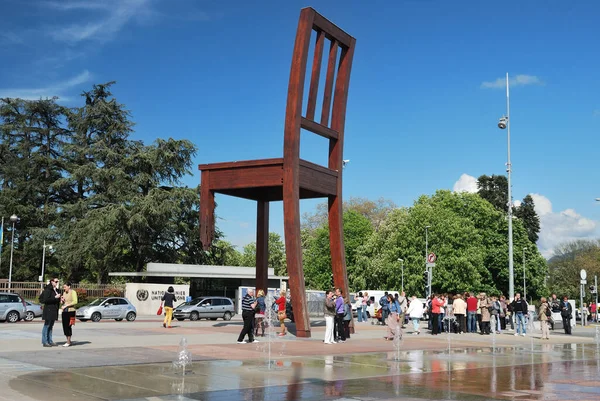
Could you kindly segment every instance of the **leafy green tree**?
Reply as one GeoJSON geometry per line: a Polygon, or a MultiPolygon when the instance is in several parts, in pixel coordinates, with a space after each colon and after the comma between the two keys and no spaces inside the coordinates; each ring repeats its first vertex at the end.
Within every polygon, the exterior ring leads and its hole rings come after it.
{"type": "MultiPolygon", "coordinates": [[[[329,242],[329,229],[327,225],[323,225],[316,230],[313,235],[308,236],[306,239],[303,256],[305,269],[305,277],[308,288],[315,289],[324,289],[331,288],[333,284],[330,249],[329,242]]],[[[364,281],[362,277],[363,273],[356,264],[356,260],[358,249],[371,234],[373,231],[371,224],[367,218],[355,210],[346,210],[343,215],[343,224],[345,253],[349,284],[351,289],[359,287],[364,281]]]]}
{"type": "MultiPolygon", "coordinates": [[[[423,276],[425,268],[425,226],[429,226],[429,251],[439,255],[433,272],[432,289],[436,292],[460,292],[468,290],[507,294],[508,290],[508,251],[506,241],[507,224],[505,215],[476,194],[454,193],[439,190],[433,197],[421,196],[412,207],[394,210],[388,217],[379,231],[373,233],[359,250],[357,260],[365,280],[364,289],[376,289],[401,290],[401,270],[398,258],[404,259],[405,291],[410,294],[425,295],[423,276]]],[[[514,226],[515,249],[529,248],[527,256],[528,294],[534,296],[544,291],[543,280],[546,270],[545,261],[529,241],[523,225],[518,220],[514,226]]]]}
{"type": "MultiPolygon", "coordinates": [[[[269,254],[268,265],[269,268],[274,268],[275,274],[283,276],[287,275],[287,265],[285,251],[285,246],[280,235],[270,231],[269,236],[268,250],[269,254]]],[[[244,247],[241,259],[242,266],[256,266],[256,243],[254,242],[248,244],[244,247]]]]}
{"type": "Polygon", "coordinates": [[[489,176],[485,175],[481,175],[477,180],[478,194],[484,199],[491,203],[498,210],[506,212],[508,203],[508,181],[506,176],[502,175],[495,175],[489,176]]]}
{"type": "MultiPolygon", "coordinates": [[[[548,262],[548,283],[551,291],[561,297],[565,295],[572,299],[579,299],[579,288],[580,278],[579,273],[581,269],[585,269],[588,276],[588,287],[591,283],[590,278],[600,274],[600,239],[592,240],[581,240],[572,241],[561,244],[554,249],[554,255],[548,262]]],[[[585,294],[589,294],[588,290],[585,294]]]]}
{"type": "Polygon", "coordinates": [[[515,216],[521,219],[527,231],[529,239],[532,243],[537,243],[539,238],[540,226],[540,220],[535,209],[535,205],[532,197],[528,193],[524,198],[521,204],[515,211],[515,216]]]}

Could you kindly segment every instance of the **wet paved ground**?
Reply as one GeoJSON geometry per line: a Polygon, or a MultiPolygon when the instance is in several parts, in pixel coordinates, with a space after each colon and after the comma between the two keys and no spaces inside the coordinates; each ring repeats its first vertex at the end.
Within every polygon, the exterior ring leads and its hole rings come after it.
{"type": "MultiPolygon", "coordinates": [[[[199,332],[212,332],[212,344],[189,341],[194,360],[184,376],[170,364],[177,351],[176,341],[186,332],[193,338],[191,325],[148,342],[153,335],[165,333],[149,324],[119,326],[107,325],[85,326],[104,337],[112,330],[127,331],[123,336],[114,335],[116,339],[137,338],[137,346],[117,347],[98,347],[101,340],[89,335],[90,343],[66,349],[56,348],[17,352],[1,348],[0,357],[0,400],[111,400],[161,401],[174,400],[324,400],[485,400],[600,400],[600,347],[591,339],[555,336],[551,342],[509,335],[497,336],[494,349],[492,337],[474,335],[426,336],[406,336],[397,353],[392,343],[381,339],[382,328],[365,327],[345,344],[326,346],[316,339],[305,340],[288,337],[271,343],[271,361],[267,359],[269,343],[239,345],[218,343],[224,332],[236,332],[228,328],[203,326],[199,332]]],[[[33,329],[24,326],[23,332],[34,333],[33,329]]]]}

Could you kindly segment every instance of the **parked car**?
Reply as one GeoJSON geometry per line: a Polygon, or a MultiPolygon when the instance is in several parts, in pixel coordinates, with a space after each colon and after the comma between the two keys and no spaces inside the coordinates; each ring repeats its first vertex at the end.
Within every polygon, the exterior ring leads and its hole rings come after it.
{"type": "Polygon", "coordinates": [[[173,317],[179,321],[187,320],[196,321],[203,318],[212,320],[216,320],[219,318],[229,321],[235,314],[235,309],[233,301],[231,299],[224,297],[199,297],[187,302],[183,303],[177,306],[174,311],[173,317]]]}
{"type": "Polygon", "coordinates": [[[26,318],[26,304],[23,298],[19,294],[11,293],[0,293],[0,321],[5,321],[10,323],[14,323],[26,318]]]}
{"type": "Polygon", "coordinates": [[[26,313],[25,320],[28,321],[33,321],[36,317],[41,317],[43,313],[42,306],[38,304],[36,304],[26,301],[26,313]]]}
{"type": "Polygon", "coordinates": [[[135,320],[137,316],[137,311],[134,305],[129,302],[126,298],[118,297],[105,297],[97,299],[88,305],[80,308],[76,312],[76,318],[83,322],[90,320],[94,322],[98,322],[102,319],[114,319],[117,321],[121,321],[125,319],[130,322],[135,320]]]}

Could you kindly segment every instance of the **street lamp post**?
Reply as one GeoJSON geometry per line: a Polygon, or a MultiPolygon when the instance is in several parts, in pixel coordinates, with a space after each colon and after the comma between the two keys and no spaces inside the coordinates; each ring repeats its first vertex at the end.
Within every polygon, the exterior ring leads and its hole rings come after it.
{"type": "Polygon", "coordinates": [[[527,249],[525,246],[523,249],[523,287],[524,299],[527,303],[526,290],[526,271],[525,256],[525,252],[527,249]]]}
{"type": "Polygon", "coordinates": [[[9,289],[13,287],[11,285],[12,281],[12,270],[13,262],[14,244],[14,240],[15,224],[18,220],[18,216],[14,214],[10,216],[10,221],[12,222],[11,241],[11,251],[9,267],[9,274],[8,285],[9,289]]]}
{"type": "Polygon", "coordinates": [[[401,291],[404,292],[404,268],[403,259],[399,258],[398,260],[401,264],[401,283],[401,291]]]}
{"type": "Polygon", "coordinates": [[[46,248],[50,249],[48,250],[53,250],[52,245],[46,245],[46,243],[44,239],[43,248],[43,252],[41,268],[41,274],[39,278],[39,280],[42,284],[43,287],[44,274],[45,266],[45,258],[46,248]]]}
{"type": "Polygon", "coordinates": [[[512,171],[510,141],[510,112],[509,89],[509,76],[506,72],[506,92],[507,114],[506,116],[501,118],[498,124],[499,129],[507,129],[507,161],[508,189],[508,200],[507,204],[508,208],[508,223],[509,261],[509,298],[514,300],[514,276],[513,251],[512,201],[511,175],[512,171]]]}
{"type": "Polygon", "coordinates": [[[429,267],[427,263],[428,249],[428,229],[432,226],[425,226],[426,242],[425,264],[426,268],[427,276],[427,293],[428,291],[427,297],[429,298],[431,295],[432,274],[432,270],[429,267]]]}

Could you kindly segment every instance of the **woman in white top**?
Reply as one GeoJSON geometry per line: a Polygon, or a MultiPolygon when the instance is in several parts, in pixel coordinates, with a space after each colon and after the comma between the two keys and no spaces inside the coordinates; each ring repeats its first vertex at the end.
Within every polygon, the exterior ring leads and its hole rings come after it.
{"type": "Polygon", "coordinates": [[[420,334],[420,320],[423,316],[423,306],[421,302],[415,297],[417,296],[412,296],[408,309],[406,313],[412,321],[413,325],[413,334],[416,335],[420,334]]]}
{"type": "Polygon", "coordinates": [[[358,321],[358,322],[362,322],[363,320],[363,296],[362,292],[360,292],[355,295],[355,306],[357,311],[358,321]]]}

